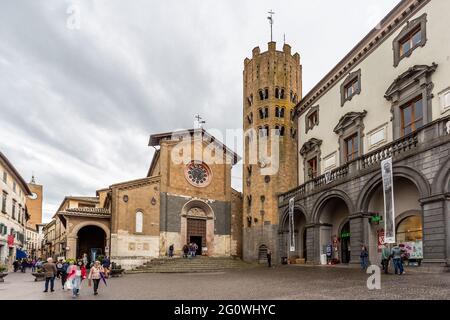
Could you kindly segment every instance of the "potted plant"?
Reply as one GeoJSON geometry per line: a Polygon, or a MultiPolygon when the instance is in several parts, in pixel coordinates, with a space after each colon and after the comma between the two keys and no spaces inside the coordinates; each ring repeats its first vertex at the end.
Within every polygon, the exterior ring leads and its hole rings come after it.
{"type": "Polygon", "coordinates": [[[35,278],[36,283],[38,281],[44,281],[45,279],[45,273],[43,269],[44,268],[38,268],[37,267],[36,272],[32,273],[32,274],[35,278]]]}
{"type": "Polygon", "coordinates": [[[0,265],[0,282],[4,282],[4,276],[5,278],[8,274],[8,267],[5,265],[0,265]]]}

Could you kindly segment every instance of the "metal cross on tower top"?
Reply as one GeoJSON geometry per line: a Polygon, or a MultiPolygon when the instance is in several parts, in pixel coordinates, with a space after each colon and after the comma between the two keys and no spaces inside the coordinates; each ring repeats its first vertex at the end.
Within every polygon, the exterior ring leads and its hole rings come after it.
{"type": "Polygon", "coordinates": [[[197,123],[198,129],[201,129],[203,124],[206,124],[206,121],[203,120],[202,122],[202,118],[203,119],[198,113],[194,118],[196,119],[197,123]]]}
{"type": "Polygon", "coordinates": [[[273,15],[276,13],[271,10],[267,13],[271,16],[268,16],[267,19],[269,20],[271,32],[271,43],[273,40],[273,22],[274,24],[273,15]]]}

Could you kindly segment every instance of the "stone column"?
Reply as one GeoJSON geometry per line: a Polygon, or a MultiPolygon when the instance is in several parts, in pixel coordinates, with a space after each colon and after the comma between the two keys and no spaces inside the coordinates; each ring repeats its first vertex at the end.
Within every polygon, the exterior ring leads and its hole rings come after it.
{"type": "Polygon", "coordinates": [[[448,236],[450,231],[450,217],[448,212],[449,200],[443,195],[441,196],[433,196],[425,199],[421,199],[422,209],[423,233],[423,256],[424,254],[423,264],[433,267],[443,267],[446,263],[450,253],[449,242],[448,236]]]}
{"type": "Polygon", "coordinates": [[[360,213],[349,214],[350,228],[350,245],[351,253],[350,264],[360,264],[360,256],[361,248],[364,244],[369,250],[368,239],[368,217],[362,213],[358,212],[360,213]]]}
{"type": "Polygon", "coordinates": [[[67,239],[67,245],[69,248],[69,250],[67,252],[67,257],[65,258],[72,259],[76,259],[77,247],[77,241],[78,237],[74,236],[68,236],[67,239]]]}
{"type": "Polygon", "coordinates": [[[307,234],[306,235],[307,259],[307,263],[310,264],[319,264],[320,262],[320,254],[319,247],[320,239],[319,241],[320,233],[320,225],[318,224],[309,224],[307,225],[306,226],[306,230],[307,234]]]}

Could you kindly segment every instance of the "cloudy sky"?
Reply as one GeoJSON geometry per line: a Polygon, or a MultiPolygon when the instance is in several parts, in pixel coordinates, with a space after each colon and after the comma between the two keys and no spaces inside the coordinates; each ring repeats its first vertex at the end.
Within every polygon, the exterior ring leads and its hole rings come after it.
{"type": "MultiPolygon", "coordinates": [[[[303,66],[304,95],[369,31],[397,4],[400,0],[318,0],[314,1],[300,0],[271,1],[267,0],[187,0],[143,1],[99,0],[67,1],[4,0],[0,4],[0,148],[28,182],[33,172],[38,182],[45,187],[44,220],[49,221],[65,195],[95,195],[95,190],[117,182],[145,177],[154,151],[148,145],[149,134],[193,127],[194,114],[199,113],[207,120],[206,129],[241,129],[242,115],[242,74],[244,57],[251,57],[252,47],[259,46],[265,52],[270,36],[267,13],[270,8],[275,11],[274,39],[281,49],[284,34],[293,51],[300,53],[303,66]]],[[[241,171],[239,167],[233,171],[233,187],[241,189],[241,171]]]]}

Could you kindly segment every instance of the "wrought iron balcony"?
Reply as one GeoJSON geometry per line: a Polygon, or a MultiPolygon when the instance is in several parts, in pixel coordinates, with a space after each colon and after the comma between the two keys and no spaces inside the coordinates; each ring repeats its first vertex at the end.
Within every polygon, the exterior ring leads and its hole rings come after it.
{"type": "Polygon", "coordinates": [[[300,199],[330,187],[344,182],[378,169],[382,160],[392,157],[394,162],[415,154],[427,148],[430,148],[437,144],[450,140],[450,115],[449,116],[436,120],[426,125],[410,134],[381,147],[341,166],[301,185],[283,194],[279,194],[279,205],[283,205],[293,197],[300,199]]]}

